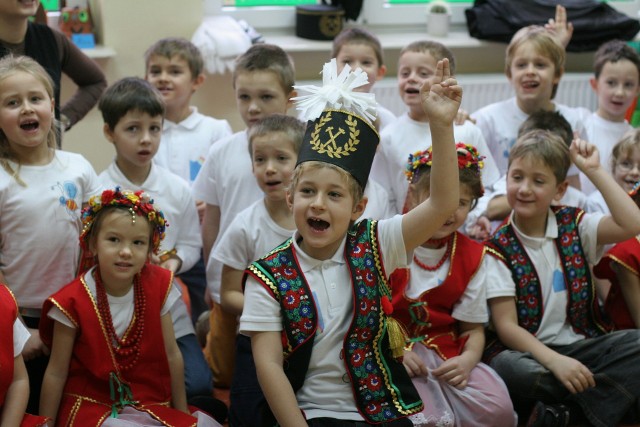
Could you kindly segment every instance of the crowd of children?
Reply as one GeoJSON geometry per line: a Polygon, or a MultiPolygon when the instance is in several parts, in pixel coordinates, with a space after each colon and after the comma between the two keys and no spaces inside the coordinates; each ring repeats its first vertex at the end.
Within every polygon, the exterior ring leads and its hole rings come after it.
{"type": "Polygon", "coordinates": [[[386,73],[381,42],[365,28],[347,28],[337,36],[322,74],[326,87],[296,86],[294,64],[282,47],[257,43],[237,58],[232,78],[237,110],[246,128],[233,134],[228,122],[203,115],[190,101],[205,79],[201,54],[188,39],[160,39],[144,53],[144,79],[126,76],[110,85],[99,99],[104,138],[116,148],[113,162],[98,175],[83,156],[60,150],[56,126],[57,86],[36,59],[8,54],[0,63],[0,425],[216,426],[226,421],[232,426],[467,426],[613,426],[640,423],[640,330],[640,133],[625,122],[625,114],[640,92],[640,55],[621,40],[605,42],[595,54],[592,85],[599,103],[595,112],[553,101],[562,78],[571,28],[561,7],[547,26],[527,26],[516,33],[506,49],[505,72],[515,96],[472,112],[469,120],[456,125],[463,89],[456,80],[454,54],[442,43],[419,39],[401,50],[398,62],[398,92],[408,111],[398,118],[376,102],[370,90],[386,73]],[[194,323],[208,312],[206,343],[196,337],[194,323]],[[214,387],[230,389],[230,408],[214,398],[214,387]],[[298,117],[288,114],[296,102],[298,117]]]}

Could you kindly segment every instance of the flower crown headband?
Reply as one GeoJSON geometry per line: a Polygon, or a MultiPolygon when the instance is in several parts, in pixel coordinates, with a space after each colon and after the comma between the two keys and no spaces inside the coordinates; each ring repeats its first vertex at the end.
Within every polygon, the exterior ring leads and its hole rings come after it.
{"type": "Polygon", "coordinates": [[[118,185],[114,190],[104,190],[101,195],[92,196],[89,201],[88,206],[82,210],[82,218],[83,228],[80,238],[81,245],[84,250],[88,250],[88,238],[93,225],[98,214],[103,208],[111,206],[128,208],[132,216],[132,223],[135,223],[137,216],[144,216],[149,222],[153,230],[152,237],[152,244],[153,252],[157,254],[161,242],[165,235],[165,229],[169,225],[161,211],[154,208],[153,201],[147,194],[140,191],[133,192],[128,190],[121,190],[118,185]]]}
{"type": "MultiPolygon", "coordinates": [[[[457,159],[459,169],[473,169],[479,175],[484,165],[483,161],[486,156],[481,156],[475,147],[469,144],[458,142],[456,145],[457,159]]],[[[405,174],[410,182],[413,182],[417,175],[418,170],[425,166],[432,167],[432,150],[430,146],[427,150],[419,151],[409,155],[408,162],[406,166],[405,174]]]]}

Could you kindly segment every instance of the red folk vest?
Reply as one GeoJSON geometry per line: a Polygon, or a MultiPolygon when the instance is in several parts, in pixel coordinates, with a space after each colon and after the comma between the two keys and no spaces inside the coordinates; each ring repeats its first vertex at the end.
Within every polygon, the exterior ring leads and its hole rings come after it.
{"type": "Polygon", "coordinates": [[[484,246],[456,232],[452,241],[452,249],[448,276],[442,284],[421,294],[420,299],[413,299],[406,296],[405,292],[410,280],[410,269],[398,269],[389,277],[393,295],[394,317],[406,326],[411,341],[418,342],[435,351],[445,360],[460,354],[467,340],[459,338],[456,325],[458,321],[451,315],[454,306],[462,296],[469,282],[476,273],[481,264],[485,251],[484,246]]]}
{"type": "Polygon", "coordinates": [[[7,391],[13,380],[14,364],[13,326],[18,314],[17,304],[10,290],[4,285],[0,285],[0,410],[4,404],[7,391]]]}
{"type": "MultiPolygon", "coordinates": [[[[161,310],[172,286],[173,276],[170,271],[147,263],[140,273],[146,301],[143,337],[138,361],[133,368],[123,371],[111,346],[95,301],[82,275],[46,300],[42,312],[46,314],[54,304],[76,325],[76,335],[69,372],[57,418],[57,425],[74,426],[98,425],[111,415],[112,406],[119,398],[112,399],[110,389],[113,375],[130,387],[134,407],[147,413],[168,426],[183,427],[196,425],[196,418],[169,407],[171,399],[170,373],[161,330],[161,310]]],[[[43,314],[40,325],[40,334],[46,345],[51,345],[54,321],[43,314]]]]}

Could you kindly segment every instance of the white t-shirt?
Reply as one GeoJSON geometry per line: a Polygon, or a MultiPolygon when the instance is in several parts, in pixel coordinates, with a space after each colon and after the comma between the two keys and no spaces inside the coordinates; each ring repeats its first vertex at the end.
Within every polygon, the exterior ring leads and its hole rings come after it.
{"type": "MultiPolygon", "coordinates": [[[[297,232],[293,240],[300,267],[313,294],[319,312],[318,330],[315,336],[310,363],[303,386],[296,395],[300,408],[305,411],[307,418],[328,417],[349,420],[363,420],[356,408],[351,385],[343,380],[346,376],[346,370],[341,355],[343,341],[351,323],[353,315],[353,302],[350,272],[344,258],[345,239],[332,258],[323,261],[311,258],[300,249],[296,242],[297,232]]],[[[280,305],[266,290],[250,277],[246,281],[244,310],[240,320],[240,331],[245,334],[255,331],[279,331],[283,329],[280,305]]],[[[390,272],[399,267],[407,266],[407,258],[402,233],[402,216],[396,216],[379,222],[378,233],[385,271],[390,272]]]]}
{"type": "MultiPolygon", "coordinates": [[[[591,113],[584,122],[585,128],[586,140],[596,146],[598,150],[601,164],[608,173],[612,174],[612,167],[610,163],[612,150],[616,144],[628,130],[632,129],[631,125],[627,122],[612,122],[601,117],[596,113],[591,113]]],[[[596,188],[590,180],[582,173],[580,173],[581,190],[587,195],[589,195],[596,191],[596,188]]]]}
{"type": "MultiPolygon", "coordinates": [[[[14,294],[19,307],[40,309],[45,299],[75,278],[80,253],[79,240],[81,229],[81,209],[91,196],[100,194],[101,190],[93,167],[83,156],[74,153],[57,150],[50,164],[39,166],[21,166],[18,174],[27,187],[20,186],[4,169],[0,167],[0,266],[8,286],[14,294]]],[[[17,169],[16,163],[10,162],[13,169],[17,169]]]]}
{"type": "MultiPolygon", "coordinates": [[[[509,153],[517,138],[519,128],[529,116],[518,107],[516,98],[513,97],[504,101],[497,102],[484,107],[472,114],[472,118],[476,120],[476,124],[481,131],[497,165],[501,176],[507,173],[509,153]]],[[[584,124],[586,118],[590,112],[583,108],[574,108],[555,103],[555,108],[569,123],[574,132],[578,132],[581,137],[586,139],[584,124]]],[[[569,176],[577,175],[579,170],[573,165],[569,171],[569,176]]]]}
{"type": "Polygon", "coordinates": [[[14,358],[21,354],[23,350],[26,343],[31,335],[27,328],[24,325],[19,318],[16,318],[13,325],[13,352],[14,358]]]}
{"type": "Polygon", "coordinates": [[[610,214],[610,210],[607,205],[602,194],[598,191],[593,191],[587,198],[585,210],[590,213],[597,213],[610,214]]]}
{"type": "Polygon", "coordinates": [[[290,237],[295,230],[289,230],[282,227],[272,220],[265,206],[263,198],[239,213],[231,223],[219,240],[219,243],[210,255],[219,262],[237,270],[244,270],[250,263],[266,254],[290,237]]]}
{"type": "MultiPolygon", "coordinates": [[[[452,315],[456,320],[472,323],[485,323],[489,319],[486,302],[486,255],[475,275],[470,280],[463,294],[453,308],[452,315]]],[[[428,271],[411,261],[410,266],[410,281],[405,291],[406,296],[418,300],[423,293],[440,286],[447,278],[450,272],[451,262],[449,257],[437,271],[428,271]]],[[[422,263],[428,265],[436,265],[442,258],[447,250],[446,246],[436,249],[419,246],[414,249],[414,256],[422,263]]],[[[464,253],[458,253],[454,255],[464,257],[464,253]]]]}
{"type": "MultiPolygon", "coordinates": [[[[409,185],[405,174],[405,170],[409,154],[428,149],[432,144],[429,122],[419,122],[412,119],[405,113],[397,119],[395,123],[385,128],[381,135],[380,145],[374,158],[371,175],[372,179],[383,185],[390,195],[396,213],[402,213],[409,185]]],[[[480,131],[473,123],[467,121],[462,125],[454,127],[454,135],[455,141],[470,144],[477,148],[481,155],[486,156],[482,173],[482,180],[485,187],[489,189],[500,176],[496,165],[480,131]]]]}
{"type": "Polygon", "coordinates": [[[169,224],[165,232],[165,237],[161,243],[160,251],[176,249],[178,255],[183,262],[179,273],[189,270],[199,260],[202,244],[199,221],[195,203],[188,183],[168,170],[152,163],[149,175],[142,185],[135,185],[123,174],[114,161],[99,175],[99,179],[104,188],[112,188],[116,186],[133,191],[144,190],[154,201],[154,207],[162,211],[169,224]]]}
{"type": "MultiPolygon", "coordinates": [[[[220,210],[219,234],[212,250],[216,247],[220,237],[238,213],[264,196],[258,185],[252,172],[252,165],[248,145],[247,131],[241,131],[212,145],[201,171],[192,187],[194,197],[211,205],[218,206],[220,210]]],[[[222,265],[210,257],[207,264],[207,277],[208,289],[213,300],[218,303],[220,302],[220,282],[222,265]]]]}
{"type": "Polygon", "coordinates": [[[382,219],[389,218],[395,214],[395,208],[392,206],[389,194],[384,187],[372,179],[369,179],[365,188],[364,193],[368,200],[365,210],[358,220],[361,219],[366,218],[378,220],[382,219]]]}
{"type": "Polygon", "coordinates": [[[190,106],[191,114],[179,123],[175,123],[167,119],[164,120],[161,143],[153,160],[157,164],[167,169],[192,184],[198,174],[210,148],[213,143],[232,134],[231,128],[228,122],[201,114],[196,107],[190,106]]]}
{"type": "MultiPolygon", "coordinates": [[[[134,313],[134,289],[133,285],[126,294],[122,296],[114,296],[107,294],[107,298],[111,314],[114,329],[118,337],[122,337],[129,327],[134,313]]],[[[60,323],[73,329],[77,329],[75,325],[63,312],[58,306],[54,304],[46,315],[50,318],[60,323]]],[[[170,312],[170,307],[180,298],[180,293],[176,286],[172,286],[161,310],[160,316],[162,316],[170,312]]],[[[92,273],[95,268],[95,266],[84,274],[84,279],[94,300],[97,300],[97,295],[96,284],[92,273]]]]}
{"type": "Polygon", "coordinates": [[[383,105],[378,104],[376,108],[377,108],[377,114],[379,118],[380,127],[380,131],[381,131],[388,126],[396,121],[397,116],[389,110],[382,106],[383,105]]]}
{"type": "MultiPolygon", "coordinates": [[[[519,231],[513,222],[513,215],[511,224],[537,272],[541,288],[543,313],[536,338],[546,345],[567,345],[586,338],[574,331],[568,321],[566,313],[568,297],[561,261],[554,239],[558,236],[556,216],[549,210],[545,237],[538,238],[528,236],[519,231]]],[[[516,285],[513,281],[511,271],[503,262],[491,256],[488,256],[487,300],[498,297],[512,297],[516,295],[516,285]]],[[[585,262],[592,265],[597,264],[603,253],[603,247],[597,244],[597,227],[603,216],[599,214],[584,214],[578,228],[581,242],[586,258],[585,262]]]]}

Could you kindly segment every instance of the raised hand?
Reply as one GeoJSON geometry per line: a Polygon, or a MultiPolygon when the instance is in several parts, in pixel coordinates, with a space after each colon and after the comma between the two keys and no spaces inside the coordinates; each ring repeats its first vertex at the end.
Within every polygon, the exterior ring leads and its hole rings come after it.
{"type": "Polygon", "coordinates": [[[451,76],[449,61],[445,58],[437,63],[435,75],[432,79],[425,81],[420,91],[423,109],[428,116],[431,123],[438,122],[444,124],[450,124],[454,122],[459,109],[462,98],[462,87],[458,85],[457,80],[451,76]]]}
{"type": "Polygon", "coordinates": [[[560,44],[566,48],[570,41],[573,33],[573,25],[571,22],[567,22],[566,8],[561,5],[557,5],[556,10],[555,19],[551,18],[545,26],[546,29],[553,34],[560,44]]]}
{"type": "Polygon", "coordinates": [[[570,149],[570,153],[571,159],[578,168],[585,174],[600,167],[601,167],[598,150],[595,146],[576,136],[572,142],[570,149]]]}

